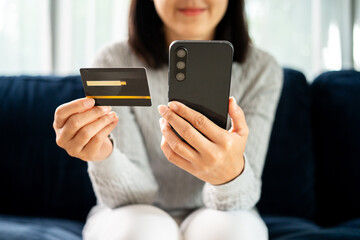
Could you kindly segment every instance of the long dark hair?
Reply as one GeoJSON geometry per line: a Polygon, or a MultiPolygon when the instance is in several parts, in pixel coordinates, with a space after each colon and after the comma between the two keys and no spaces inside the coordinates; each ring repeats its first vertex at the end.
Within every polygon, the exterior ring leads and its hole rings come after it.
{"type": "MultiPolygon", "coordinates": [[[[168,63],[168,50],[163,29],[163,23],[157,13],[153,2],[148,0],[132,0],[129,17],[129,44],[136,55],[140,58],[148,65],[153,68],[159,68],[168,63]]],[[[245,13],[245,5],[244,0],[229,0],[227,11],[222,19],[216,28],[215,36],[215,40],[226,40],[232,43],[234,47],[234,61],[241,63],[245,61],[246,56],[250,41],[245,13]]]]}

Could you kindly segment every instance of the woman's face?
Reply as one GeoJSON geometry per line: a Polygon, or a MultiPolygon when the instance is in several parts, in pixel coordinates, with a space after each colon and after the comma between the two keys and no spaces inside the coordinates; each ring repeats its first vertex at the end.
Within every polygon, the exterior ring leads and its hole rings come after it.
{"type": "Polygon", "coordinates": [[[168,43],[174,40],[209,40],[213,39],[216,27],[223,17],[226,11],[228,4],[228,0],[154,0],[155,7],[158,14],[164,23],[166,39],[168,43]]]}

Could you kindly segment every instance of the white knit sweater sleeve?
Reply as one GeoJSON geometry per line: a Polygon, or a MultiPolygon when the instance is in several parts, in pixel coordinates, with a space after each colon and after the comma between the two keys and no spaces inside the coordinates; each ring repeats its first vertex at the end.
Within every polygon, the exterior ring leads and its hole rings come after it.
{"type": "Polygon", "coordinates": [[[246,89],[242,96],[235,96],[244,112],[249,129],[249,134],[245,152],[245,166],[242,174],[230,182],[225,184],[216,186],[206,183],[203,189],[203,198],[205,206],[220,210],[226,210],[249,209],[253,208],[259,200],[261,193],[261,177],[268,146],[271,131],[276,109],[281,91],[283,78],[282,70],[273,58],[269,55],[257,49],[251,48],[248,59],[242,66],[241,80],[246,79],[246,81],[240,81],[240,87],[246,89]]]}
{"type": "MultiPolygon", "coordinates": [[[[119,119],[117,126],[113,131],[113,135],[117,136],[116,140],[111,136],[114,148],[110,156],[105,160],[98,162],[88,162],[88,172],[97,198],[98,204],[103,204],[111,208],[116,208],[123,205],[140,203],[147,204],[151,204],[158,189],[158,185],[154,177],[148,162],[148,157],[141,133],[130,107],[112,107],[117,114],[119,119]]],[[[95,60],[94,67],[112,67],[112,60],[107,58],[112,55],[107,53],[105,48],[95,60]]]]}

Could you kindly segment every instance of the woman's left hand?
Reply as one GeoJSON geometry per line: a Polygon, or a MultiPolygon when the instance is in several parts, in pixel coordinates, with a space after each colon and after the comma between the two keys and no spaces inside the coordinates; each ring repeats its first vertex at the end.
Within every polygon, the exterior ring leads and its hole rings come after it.
{"type": "Polygon", "coordinates": [[[243,111],[237,104],[234,98],[230,98],[229,103],[229,112],[232,122],[232,128],[227,131],[218,126],[203,115],[179,102],[170,102],[169,107],[162,105],[158,106],[159,113],[164,117],[160,119],[160,126],[163,135],[161,145],[162,150],[169,161],[200,179],[214,185],[218,185],[226,183],[234,179],[242,173],[245,163],[244,156],[245,147],[249,131],[243,111]],[[181,140],[170,127],[170,124],[176,131],[187,143],[181,140]]]}

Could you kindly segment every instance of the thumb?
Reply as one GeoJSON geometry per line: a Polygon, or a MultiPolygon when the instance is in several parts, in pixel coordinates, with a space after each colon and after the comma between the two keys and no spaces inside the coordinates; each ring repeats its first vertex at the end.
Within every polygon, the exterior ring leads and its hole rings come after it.
{"type": "Polygon", "coordinates": [[[245,118],[244,112],[236,102],[235,98],[233,97],[232,96],[229,100],[229,114],[231,119],[232,125],[230,132],[234,132],[240,135],[241,136],[247,136],[249,131],[248,128],[245,118]]]}

